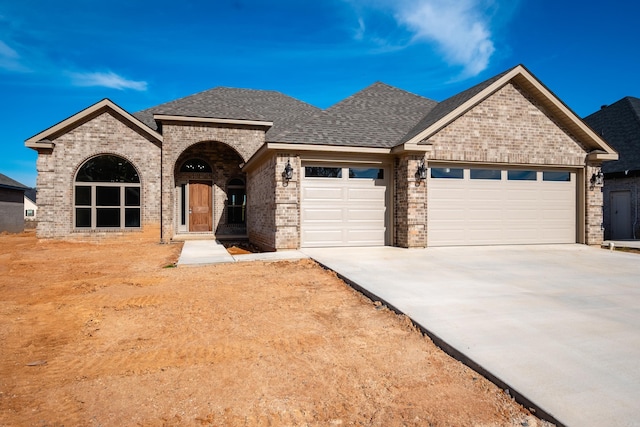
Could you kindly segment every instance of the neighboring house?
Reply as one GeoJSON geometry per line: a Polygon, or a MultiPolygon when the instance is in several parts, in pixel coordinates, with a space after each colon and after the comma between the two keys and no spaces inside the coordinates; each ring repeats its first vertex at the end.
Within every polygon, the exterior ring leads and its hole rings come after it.
{"type": "Polygon", "coordinates": [[[0,232],[6,232],[15,233],[24,231],[24,194],[28,187],[0,173],[0,232]]]}
{"type": "Polygon", "coordinates": [[[24,217],[25,221],[35,221],[37,218],[36,190],[35,188],[34,188],[30,188],[25,191],[24,198],[24,217]]]}
{"type": "Polygon", "coordinates": [[[640,99],[632,97],[626,97],[608,106],[604,106],[598,111],[583,119],[619,153],[619,160],[605,163],[602,168],[604,175],[604,235],[605,239],[617,240],[640,239],[640,198],[638,193],[640,186],[640,99]]]}
{"type": "Polygon", "coordinates": [[[41,237],[63,237],[133,231],[160,226],[160,239],[165,242],[200,235],[221,238],[245,236],[263,249],[274,250],[304,247],[390,245],[405,247],[506,244],[567,243],[601,244],[602,192],[589,182],[605,160],[617,160],[616,152],[521,64],[440,103],[378,82],[325,110],[273,91],[215,88],[132,114],[105,99],[26,140],[26,146],[37,150],[39,220],[36,234],[41,237]]]}

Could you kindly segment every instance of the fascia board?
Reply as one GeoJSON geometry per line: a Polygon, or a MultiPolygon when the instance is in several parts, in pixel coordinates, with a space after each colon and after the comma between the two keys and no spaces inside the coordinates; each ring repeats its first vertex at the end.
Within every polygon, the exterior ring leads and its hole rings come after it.
{"type": "Polygon", "coordinates": [[[391,149],[387,148],[354,147],[346,146],[332,146],[324,145],[302,144],[278,143],[269,142],[262,145],[246,163],[243,167],[244,171],[251,169],[267,152],[274,151],[318,152],[328,153],[327,152],[343,154],[351,153],[356,154],[366,154],[387,155],[391,153],[391,149]]]}
{"type": "Polygon", "coordinates": [[[609,153],[592,153],[594,152],[587,154],[587,160],[590,161],[614,161],[619,159],[619,156],[617,152],[609,153]]]}

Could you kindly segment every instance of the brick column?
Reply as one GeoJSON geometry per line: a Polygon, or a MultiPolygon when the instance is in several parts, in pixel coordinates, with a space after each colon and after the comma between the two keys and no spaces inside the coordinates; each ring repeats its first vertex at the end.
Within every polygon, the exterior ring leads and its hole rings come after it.
{"type": "Polygon", "coordinates": [[[589,245],[601,245],[603,241],[603,195],[601,186],[593,186],[590,181],[593,174],[600,170],[600,164],[587,165],[585,169],[585,243],[589,245]]]}
{"type": "Polygon", "coordinates": [[[275,222],[276,228],[275,245],[276,249],[296,249],[300,247],[300,180],[301,166],[299,157],[285,153],[280,153],[276,155],[275,170],[276,191],[275,198],[275,222]],[[282,174],[288,161],[290,162],[293,172],[293,176],[291,180],[285,181],[282,174]]]}
{"type": "Polygon", "coordinates": [[[394,207],[395,229],[395,245],[408,248],[426,246],[427,228],[427,195],[426,182],[420,182],[415,176],[418,166],[423,159],[421,154],[411,154],[397,158],[395,165],[395,199],[394,207]]]}
{"type": "Polygon", "coordinates": [[[161,240],[164,244],[170,242],[174,235],[175,230],[174,219],[175,215],[174,208],[174,200],[175,190],[174,173],[175,163],[179,154],[175,145],[168,137],[164,142],[161,154],[161,240]]]}

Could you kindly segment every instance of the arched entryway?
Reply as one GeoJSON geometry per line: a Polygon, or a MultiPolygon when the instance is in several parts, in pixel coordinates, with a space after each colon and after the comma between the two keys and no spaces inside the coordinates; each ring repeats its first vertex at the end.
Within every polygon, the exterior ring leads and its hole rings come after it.
{"type": "Polygon", "coordinates": [[[245,218],[246,214],[246,193],[244,189],[245,178],[241,170],[242,158],[233,149],[222,143],[210,141],[196,144],[185,150],[179,157],[174,169],[175,195],[175,234],[211,234],[218,238],[246,236],[245,218]]]}

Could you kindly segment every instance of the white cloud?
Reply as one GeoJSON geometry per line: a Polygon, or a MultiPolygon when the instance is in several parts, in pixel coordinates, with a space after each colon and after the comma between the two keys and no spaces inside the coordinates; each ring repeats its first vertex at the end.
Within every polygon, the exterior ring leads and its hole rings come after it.
{"type": "Polygon", "coordinates": [[[490,28],[490,19],[491,13],[488,7],[492,5],[492,0],[380,0],[372,2],[354,1],[361,6],[367,5],[379,9],[390,10],[398,24],[407,28],[411,33],[413,42],[425,41],[434,43],[441,52],[446,62],[450,64],[463,67],[462,77],[475,76],[488,67],[489,61],[495,49],[490,28]]]}
{"type": "Polygon", "coordinates": [[[355,32],[354,38],[359,41],[363,39],[366,30],[365,23],[363,18],[358,18],[358,27],[356,31],[355,32]]]}
{"type": "Polygon", "coordinates": [[[436,42],[442,51],[448,63],[464,66],[464,75],[473,76],[478,74],[487,68],[491,56],[495,50],[488,24],[483,17],[480,10],[480,3],[476,0],[459,0],[452,2],[445,0],[419,0],[400,3],[396,16],[399,22],[405,25],[415,33],[415,39],[422,39],[436,42]]]}
{"type": "Polygon", "coordinates": [[[4,69],[9,71],[13,71],[24,72],[29,71],[28,68],[23,65],[20,60],[20,55],[12,48],[0,39],[0,69],[4,69]]]}
{"type": "Polygon", "coordinates": [[[108,72],[96,72],[74,73],[70,73],[70,75],[74,85],[83,87],[96,86],[111,88],[120,90],[129,89],[140,91],[147,91],[147,81],[136,81],[126,79],[110,71],[108,72]]]}

